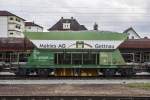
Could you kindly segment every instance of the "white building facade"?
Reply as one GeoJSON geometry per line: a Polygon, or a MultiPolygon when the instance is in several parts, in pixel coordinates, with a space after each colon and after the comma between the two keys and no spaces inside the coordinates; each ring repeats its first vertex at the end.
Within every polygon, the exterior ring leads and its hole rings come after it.
{"type": "Polygon", "coordinates": [[[43,32],[43,27],[34,23],[35,22],[25,22],[25,31],[28,32],[43,32]]]}
{"type": "Polygon", "coordinates": [[[141,38],[137,32],[131,27],[129,28],[122,33],[124,33],[128,35],[128,39],[140,39],[141,38]]]}
{"type": "Polygon", "coordinates": [[[24,22],[25,20],[7,11],[0,11],[0,37],[3,38],[14,37],[18,38],[22,38],[24,37],[23,33],[25,29],[24,26],[25,28],[25,24],[24,22]]]}

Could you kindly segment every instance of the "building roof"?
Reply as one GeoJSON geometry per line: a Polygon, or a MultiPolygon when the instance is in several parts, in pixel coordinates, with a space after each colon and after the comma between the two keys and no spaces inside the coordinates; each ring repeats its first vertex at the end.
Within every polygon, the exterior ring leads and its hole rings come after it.
{"type": "Polygon", "coordinates": [[[34,40],[123,40],[127,38],[127,35],[125,34],[123,34],[115,32],[101,31],[53,31],[49,32],[27,32],[24,33],[27,38],[34,40]],[[36,35],[34,34],[36,33],[36,35]]]}
{"type": "Polygon", "coordinates": [[[77,20],[72,17],[70,18],[72,19],[65,19],[62,17],[57,23],[47,30],[49,31],[53,31],[56,30],[54,31],[58,30],[62,30],[60,31],[65,30],[70,30],[74,31],[87,30],[87,29],[84,25],[80,25],[77,20]],[[63,29],[63,23],[70,23],[70,29],[63,29]]]}
{"type": "Polygon", "coordinates": [[[87,30],[87,29],[84,25],[80,25],[80,30],[87,30]]]}
{"type": "Polygon", "coordinates": [[[122,49],[149,49],[150,47],[150,39],[131,39],[127,40],[120,45],[119,48],[122,49]]]}
{"type": "Polygon", "coordinates": [[[25,21],[26,20],[14,14],[7,11],[0,11],[0,16],[15,16],[25,21]]]}
{"type": "Polygon", "coordinates": [[[140,38],[141,38],[137,32],[131,27],[127,29],[122,33],[127,33],[131,30],[140,38]]]}
{"type": "Polygon", "coordinates": [[[35,22],[25,22],[25,26],[37,26],[41,28],[43,28],[43,27],[39,25],[34,23],[35,22]]]}

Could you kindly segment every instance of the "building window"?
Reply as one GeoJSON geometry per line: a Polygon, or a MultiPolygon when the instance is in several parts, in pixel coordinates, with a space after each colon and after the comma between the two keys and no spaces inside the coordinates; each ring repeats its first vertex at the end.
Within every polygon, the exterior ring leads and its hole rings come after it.
{"type": "Polygon", "coordinates": [[[16,25],[16,28],[20,29],[22,27],[20,25],[16,25]]]}
{"type": "Polygon", "coordinates": [[[129,36],[126,38],[129,39],[129,36]]]}
{"type": "Polygon", "coordinates": [[[12,31],[10,34],[11,35],[13,35],[12,31]]]}
{"type": "Polygon", "coordinates": [[[10,19],[11,20],[13,20],[12,16],[10,19]]]}
{"type": "Polygon", "coordinates": [[[18,22],[20,22],[20,19],[18,19],[18,22]]]}
{"type": "Polygon", "coordinates": [[[132,36],[132,39],[134,39],[134,36],[132,36]]]}
{"type": "Polygon", "coordinates": [[[63,29],[70,29],[70,23],[63,23],[63,29]]]}
{"type": "Polygon", "coordinates": [[[16,21],[20,22],[20,19],[16,18],[16,21]]]}

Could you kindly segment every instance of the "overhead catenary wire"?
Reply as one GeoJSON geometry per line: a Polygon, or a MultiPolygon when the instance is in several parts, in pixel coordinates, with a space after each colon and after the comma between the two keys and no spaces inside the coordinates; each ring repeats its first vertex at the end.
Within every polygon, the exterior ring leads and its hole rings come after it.
{"type": "MultiPolygon", "coordinates": [[[[131,11],[129,12],[119,12],[120,10],[119,8],[115,8],[115,12],[100,12],[102,11],[89,12],[73,11],[41,11],[43,10],[39,11],[31,11],[33,10],[28,11],[23,9],[13,10],[11,11],[18,13],[22,13],[22,15],[28,14],[28,16],[33,16],[38,19],[38,18],[43,17],[50,17],[48,16],[53,17],[49,15],[54,15],[56,17],[58,14],[58,17],[63,15],[64,14],[68,14],[68,16],[71,16],[73,13],[76,19],[77,16],[77,18],[81,17],[82,19],[83,20],[80,20],[81,23],[86,24],[90,24],[95,23],[91,20],[86,21],[85,22],[83,18],[87,16],[88,15],[94,14],[90,17],[98,17],[103,18],[108,17],[109,19],[109,17],[113,18],[118,17],[141,17],[141,15],[145,18],[149,18],[150,14],[150,12],[136,12],[137,11],[142,9],[140,8],[138,9],[136,8],[136,11],[132,12],[131,11]]],[[[96,22],[105,26],[111,27],[114,26],[112,27],[126,26],[124,25],[125,24],[127,25],[128,24],[132,24],[130,23],[134,24],[132,25],[137,24],[136,26],[143,26],[150,25],[150,21],[123,21],[119,20],[115,21],[107,20],[103,21],[102,19],[95,19],[96,22]],[[117,24],[117,25],[119,24],[121,25],[118,26],[115,26],[112,24],[117,24]],[[124,23],[124,24],[121,24],[120,23],[124,23]]],[[[101,9],[100,7],[100,10],[104,10],[106,9],[110,10],[114,10],[114,9],[109,8],[101,9]]],[[[41,21],[45,20],[46,21],[45,19],[40,19],[41,21]]],[[[122,9],[126,10],[124,8],[120,8],[122,9]]],[[[78,9],[80,8],[75,8],[78,9]]],[[[133,9],[135,8],[131,8],[133,9]]]]}

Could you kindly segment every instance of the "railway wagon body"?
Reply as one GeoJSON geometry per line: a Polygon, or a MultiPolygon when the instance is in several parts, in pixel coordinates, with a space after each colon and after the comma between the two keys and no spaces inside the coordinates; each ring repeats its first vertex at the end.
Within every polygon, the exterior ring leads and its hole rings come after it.
{"type": "Polygon", "coordinates": [[[21,75],[28,75],[32,73],[36,73],[37,75],[44,76],[52,75],[57,76],[97,76],[101,74],[105,75],[106,76],[110,76],[114,75],[118,73],[122,75],[130,75],[134,74],[132,66],[126,66],[125,62],[120,52],[117,48],[127,37],[126,35],[119,33],[112,32],[96,31],[83,31],[77,32],[79,31],[73,32],[74,31],[68,32],[58,32],[55,31],[51,32],[31,32],[25,33],[25,36],[31,40],[32,42],[36,47],[28,58],[27,64],[23,65],[19,65],[17,69],[16,74],[21,75]]]}

